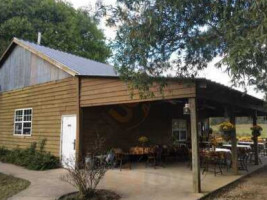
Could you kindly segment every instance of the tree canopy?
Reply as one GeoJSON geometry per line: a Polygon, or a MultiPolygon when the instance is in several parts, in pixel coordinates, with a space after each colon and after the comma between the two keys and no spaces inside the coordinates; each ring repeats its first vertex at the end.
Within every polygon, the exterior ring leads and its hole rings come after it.
{"type": "Polygon", "coordinates": [[[105,62],[111,53],[110,49],[106,44],[104,35],[101,30],[98,29],[96,21],[91,17],[89,11],[80,9],[76,10],[69,4],[63,1],[47,0],[0,0],[0,55],[5,50],[13,37],[16,37],[33,42],[37,42],[37,33],[42,32],[42,45],[68,52],[98,61],[105,62]]]}
{"type": "Polygon", "coordinates": [[[114,43],[115,53],[115,63],[122,77],[127,80],[133,80],[142,84],[147,84],[149,77],[160,76],[167,71],[174,68],[178,76],[196,76],[199,71],[207,67],[207,64],[216,57],[221,57],[221,60],[215,65],[218,67],[225,66],[231,77],[234,84],[248,84],[255,85],[259,90],[267,91],[267,76],[266,72],[267,68],[267,0],[189,0],[181,0],[177,1],[169,0],[118,0],[118,5],[104,10],[105,14],[112,13],[108,20],[109,25],[118,27],[117,37],[114,43]]]}

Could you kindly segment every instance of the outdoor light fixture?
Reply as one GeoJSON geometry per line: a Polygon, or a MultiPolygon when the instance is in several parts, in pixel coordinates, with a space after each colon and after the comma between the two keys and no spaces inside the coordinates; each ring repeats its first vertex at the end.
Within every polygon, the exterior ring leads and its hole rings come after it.
{"type": "Polygon", "coordinates": [[[186,103],[183,109],[183,114],[186,115],[190,115],[190,108],[188,103],[186,103]]]}

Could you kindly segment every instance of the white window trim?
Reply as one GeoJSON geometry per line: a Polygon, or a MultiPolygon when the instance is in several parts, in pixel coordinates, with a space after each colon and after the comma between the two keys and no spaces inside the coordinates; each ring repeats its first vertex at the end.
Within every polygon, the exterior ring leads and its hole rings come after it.
{"type": "MultiPolygon", "coordinates": [[[[14,114],[14,121],[13,132],[13,136],[20,137],[30,137],[32,136],[33,122],[32,124],[33,118],[33,108],[22,108],[20,109],[15,109],[14,114]],[[22,134],[24,133],[20,134],[16,134],[15,131],[16,131],[15,128],[16,123],[19,123],[17,122],[16,121],[16,111],[20,111],[18,110],[22,110],[24,114],[24,110],[31,110],[31,127],[30,134],[22,134]]],[[[25,120],[21,121],[22,123],[22,130],[23,132],[23,128],[24,122],[30,122],[28,121],[23,121],[25,120]]]]}
{"type": "Polygon", "coordinates": [[[179,131],[180,133],[181,130],[185,130],[186,132],[186,138],[185,139],[181,139],[181,135],[179,133],[179,136],[178,141],[181,142],[186,142],[188,138],[188,134],[187,121],[184,119],[172,119],[172,136],[174,131],[179,131]],[[173,128],[173,121],[184,121],[186,125],[186,128],[185,129],[181,129],[173,128]]]}

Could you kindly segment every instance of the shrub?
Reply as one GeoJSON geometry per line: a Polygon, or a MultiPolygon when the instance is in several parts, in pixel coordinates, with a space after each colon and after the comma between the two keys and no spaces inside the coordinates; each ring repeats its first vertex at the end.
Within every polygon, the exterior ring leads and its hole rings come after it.
{"type": "Polygon", "coordinates": [[[104,146],[104,140],[97,135],[97,139],[95,141],[93,146],[91,147],[90,156],[86,162],[81,162],[76,164],[76,166],[70,163],[74,163],[72,159],[65,163],[67,167],[68,174],[61,177],[62,180],[67,182],[69,183],[78,189],[78,199],[89,199],[93,198],[97,196],[96,189],[100,181],[104,176],[108,168],[108,165],[106,161],[97,159],[96,155],[100,155],[103,153],[102,150],[104,146]]]}
{"type": "Polygon", "coordinates": [[[42,170],[53,169],[59,167],[59,159],[51,154],[51,153],[44,151],[44,147],[46,142],[46,140],[42,140],[40,143],[40,148],[41,149],[37,150],[37,144],[38,143],[34,142],[28,148],[24,149],[17,148],[12,150],[8,150],[4,147],[0,147],[0,161],[8,163],[10,163],[18,165],[34,170],[42,170]]]}

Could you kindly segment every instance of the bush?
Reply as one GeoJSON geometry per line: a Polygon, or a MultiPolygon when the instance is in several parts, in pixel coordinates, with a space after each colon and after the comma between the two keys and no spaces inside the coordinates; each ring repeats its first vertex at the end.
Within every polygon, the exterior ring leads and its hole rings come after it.
{"type": "Polygon", "coordinates": [[[99,155],[103,155],[104,141],[104,139],[99,137],[99,135],[97,135],[97,137],[95,141],[94,140],[94,145],[91,147],[90,156],[88,160],[84,162],[77,163],[77,165],[76,166],[72,164],[75,161],[72,159],[70,159],[69,162],[64,163],[67,167],[68,174],[64,175],[61,179],[69,183],[78,189],[78,193],[77,198],[73,198],[76,199],[81,199],[79,200],[88,199],[96,199],[97,195],[97,191],[96,189],[100,181],[104,176],[107,170],[108,170],[108,166],[107,162],[104,161],[106,160],[100,160],[95,157],[95,156],[99,155]]]}
{"type": "Polygon", "coordinates": [[[42,170],[53,169],[59,167],[59,159],[51,154],[52,153],[46,152],[45,153],[44,148],[46,141],[45,139],[41,141],[39,150],[37,150],[37,144],[38,143],[34,142],[26,149],[22,149],[18,148],[12,150],[8,150],[4,147],[0,147],[0,161],[14,164],[25,167],[32,170],[42,170]]]}

